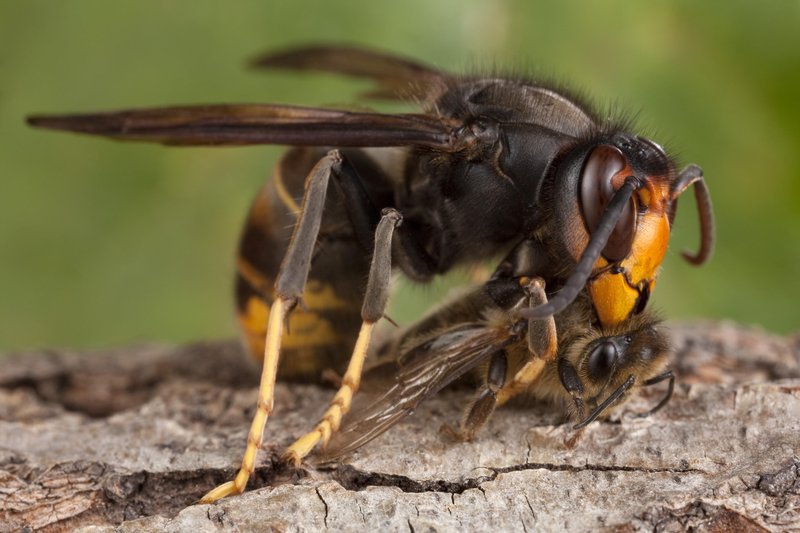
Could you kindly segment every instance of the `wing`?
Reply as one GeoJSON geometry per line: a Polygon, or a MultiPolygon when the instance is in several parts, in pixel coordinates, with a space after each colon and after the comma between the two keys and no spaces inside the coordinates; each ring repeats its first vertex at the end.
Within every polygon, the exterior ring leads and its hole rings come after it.
{"type": "MultiPolygon", "coordinates": [[[[324,454],[324,460],[330,460],[350,453],[383,433],[411,413],[425,400],[466,373],[486,361],[495,353],[519,338],[521,334],[518,325],[488,326],[484,324],[463,324],[451,328],[417,344],[403,354],[396,363],[396,376],[394,384],[367,406],[353,411],[346,416],[341,430],[334,434],[324,454]]],[[[387,370],[383,364],[379,371],[384,374],[387,370]]]]}
{"type": "Polygon", "coordinates": [[[131,140],[183,146],[279,144],[344,147],[418,146],[449,150],[453,142],[456,123],[447,119],[429,115],[365,113],[295,106],[261,104],[166,107],[87,114],[61,115],[42,115],[27,117],[31,126],[103,136],[121,140],[131,140]]]}
{"type": "Polygon", "coordinates": [[[303,71],[317,71],[371,79],[377,83],[377,89],[364,94],[369,97],[389,99],[408,98],[426,99],[439,94],[445,88],[448,80],[452,79],[451,75],[427,65],[393,55],[350,46],[313,45],[264,54],[253,60],[251,65],[256,68],[272,68],[303,71]]]}

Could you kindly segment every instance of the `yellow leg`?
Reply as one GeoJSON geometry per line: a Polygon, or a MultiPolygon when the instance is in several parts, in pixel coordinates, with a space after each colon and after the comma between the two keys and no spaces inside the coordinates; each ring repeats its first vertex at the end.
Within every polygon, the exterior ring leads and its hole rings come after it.
{"type": "Polygon", "coordinates": [[[361,329],[340,387],[323,416],[313,430],[300,438],[288,447],[284,455],[284,460],[296,466],[307,456],[320,441],[326,446],[332,434],[338,430],[343,416],[350,408],[353,396],[359,388],[364,362],[367,356],[369,344],[375,323],[383,316],[388,297],[391,274],[391,247],[393,232],[403,219],[400,213],[393,209],[385,209],[375,231],[375,245],[361,315],[363,320],[361,329]]]}
{"type": "MultiPolygon", "coordinates": [[[[558,342],[554,320],[552,316],[541,320],[530,320],[528,324],[528,341],[529,359],[516,373],[513,379],[499,390],[497,394],[497,404],[501,405],[528,388],[539,378],[546,363],[556,358],[558,342]]],[[[544,279],[538,278],[528,279],[523,277],[520,282],[525,285],[530,294],[529,307],[534,308],[547,302],[544,279]]]]}
{"type": "Polygon", "coordinates": [[[351,405],[353,396],[359,388],[364,362],[366,358],[373,328],[374,322],[364,321],[362,326],[346,372],[342,380],[341,386],[330,403],[329,407],[313,430],[296,440],[284,453],[284,460],[296,466],[307,456],[320,441],[326,446],[332,434],[338,430],[343,416],[347,413],[351,405]]]}
{"type": "Polygon", "coordinates": [[[201,499],[201,503],[210,503],[227,496],[242,493],[254,470],[257,453],[262,443],[264,429],[268,418],[273,408],[274,390],[283,332],[288,314],[301,300],[310,269],[312,259],[322,220],[327,190],[330,176],[341,169],[344,161],[340,151],[332,150],[315,165],[306,179],[302,206],[275,282],[275,291],[278,296],[273,303],[269,315],[265,343],[263,365],[256,411],[249,431],[247,443],[240,468],[234,480],[223,484],[209,492],[201,499]]]}
{"type": "Polygon", "coordinates": [[[497,405],[502,405],[532,385],[541,374],[546,362],[543,358],[536,357],[530,360],[516,373],[511,381],[498,391],[496,401],[497,405]]]}
{"type": "Polygon", "coordinates": [[[285,320],[289,310],[286,306],[286,302],[279,298],[275,300],[270,311],[261,378],[256,412],[249,431],[246,448],[239,471],[234,479],[215,488],[206,494],[199,502],[204,503],[210,503],[227,496],[234,494],[241,494],[254,470],[256,457],[262,442],[264,429],[268,418],[273,408],[274,388],[279,357],[279,351],[285,320]]]}

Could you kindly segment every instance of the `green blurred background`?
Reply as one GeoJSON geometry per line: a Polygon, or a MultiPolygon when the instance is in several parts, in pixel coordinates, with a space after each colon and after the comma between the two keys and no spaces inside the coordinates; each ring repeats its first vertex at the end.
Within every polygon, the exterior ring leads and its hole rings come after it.
{"type": "MultiPolygon", "coordinates": [[[[244,61],[260,51],[318,41],[359,43],[401,53],[453,71],[486,64],[525,69],[566,80],[589,92],[600,104],[614,101],[637,113],[643,130],[678,153],[679,160],[702,165],[713,195],[718,223],[718,245],[712,264],[697,270],[680,261],[678,250],[696,246],[698,237],[692,201],[683,200],[667,261],[652,304],[670,318],[725,317],[783,332],[798,330],[800,242],[800,4],[796,2],[557,2],[448,0],[391,2],[261,2],[93,0],[62,2],[29,0],[0,3],[0,351],[39,346],[96,347],[148,340],[182,341],[234,335],[231,292],[234,251],[240,225],[252,195],[267,175],[281,148],[173,149],[33,130],[24,125],[24,115],[35,112],[77,112],[152,105],[231,102],[278,102],[314,105],[351,102],[363,83],[331,77],[247,72],[244,61]]],[[[393,302],[392,317],[407,323],[459,278],[455,277],[427,288],[402,286],[393,302]]]]}

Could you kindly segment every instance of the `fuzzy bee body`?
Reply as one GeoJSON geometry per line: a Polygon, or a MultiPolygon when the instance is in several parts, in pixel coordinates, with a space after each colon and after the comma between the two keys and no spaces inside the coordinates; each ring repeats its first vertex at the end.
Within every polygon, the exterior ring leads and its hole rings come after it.
{"type": "MultiPolygon", "coordinates": [[[[494,407],[518,396],[549,403],[580,425],[591,411],[592,419],[607,416],[620,407],[642,387],[671,378],[664,370],[668,361],[669,347],[658,318],[646,311],[611,328],[595,327],[591,305],[586,294],[578,298],[563,312],[553,317],[557,337],[557,354],[543,361],[535,382],[522,387],[509,387],[518,373],[531,359],[531,344],[543,344],[542,329],[533,329],[513,311],[525,304],[527,296],[517,279],[495,279],[484,285],[465,291],[388,341],[377,351],[375,364],[365,372],[363,387],[367,392],[344,419],[341,429],[333,437],[324,455],[329,460],[349,454],[389,429],[417,409],[422,402],[453,382],[468,380],[478,391],[475,403],[466,410],[460,428],[450,432],[457,438],[472,439],[491,414],[494,407]],[[474,407],[492,385],[492,366],[499,356],[503,361],[498,387],[485,413],[474,407]],[[605,401],[620,390],[618,396],[603,407],[605,401]]],[[[653,410],[666,404],[664,399],[653,410]]]]}

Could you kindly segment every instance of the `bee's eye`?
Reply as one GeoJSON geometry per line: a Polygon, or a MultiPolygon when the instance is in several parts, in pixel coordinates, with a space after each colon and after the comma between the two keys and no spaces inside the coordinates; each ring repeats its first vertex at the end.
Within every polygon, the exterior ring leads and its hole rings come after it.
{"type": "Polygon", "coordinates": [[[588,364],[588,370],[592,378],[598,380],[602,380],[608,378],[620,356],[619,352],[615,344],[610,341],[605,341],[598,344],[592,351],[589,357],[588,364]]]}
{"type": "MultiPolygon", "coordinates": [[[[585,162],[581,177],[580,196],[583,217],[590,233],[594,231],[608,204],[627,176],[623,172],[628,165],[627,160],[619,149],[612,145],[602,144],[592,150],[585,162]]],[[[636,198],[632,196],[615,225],[602,254],[610,262],[620,261],[629,255],[635,234],[637,218],[636,198]]]]}

